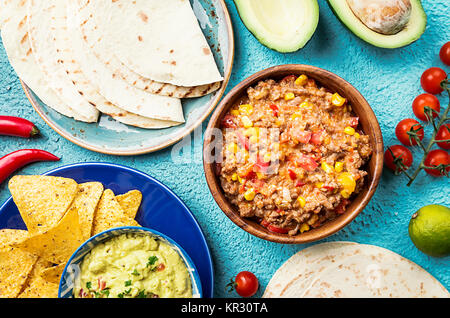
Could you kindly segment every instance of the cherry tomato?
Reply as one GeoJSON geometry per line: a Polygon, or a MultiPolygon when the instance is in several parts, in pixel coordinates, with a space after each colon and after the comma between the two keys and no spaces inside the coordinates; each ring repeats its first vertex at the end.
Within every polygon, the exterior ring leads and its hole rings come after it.
{"type": "Polygon", "coordinates": [[[429,118],[428,118],[424,108],[425,107],[427,106],[434,110],[433,114],[433,118],[437,117],[440,111],[440,103],[436,96],[429,94],[421,94],[415,98],[412,105],[413,111],[416,117],[421,120],[424,121],[429,121],[429,118]]]}
{"type": "Polygon", "coordinates": [[[417,135],[417,137],[421,140],[423,140],[424,136],[424,132],[423,128],[419,123],[419,122],[413,119],[405,119],[401,121],[400,121],[396,127],[395,132],[396,135],[399,141],[403,144],[407,146],[417,145],[417,141],[411,136],[407,135],[409,131],[414,131],[417,135]]]}
{"type": "Polygon", "coordinates": [[[234,288],[238,294],[242,297],[250,297],[254,295],[257,291],[259,287],[259,283],[257,277],[252,273],[248,271],[243,271],[239,273],[238,274],[235,278],[228,286],[230,286],[232,291],[234,288]]]}
{"type": "MultiPolygon", "coordinates": [[[[447,125],[442,125],[439,129],[437,134],[435,138],[436,141],[443,140],[449,140],[450,138],[450,124],[445,124],[447,125]]],[[[449,150],[450,148],[450,141],[445,141],[447,142],[438,142],[437,145],[442,148],[445,149],[449,150]]]]}
{"type": "Polygon", "coordinates": [[[450,67],[450,42],[446,42],[442,47],[440,51],[440,58],[444,64],[449,65],[450,67]]]}
{"type": "Polygon", "coordinates": [[[385,166],[396,173],[401,172],[401,165],[406,169],[412,166],[413,161],[413,157],[411,151],[407,148],[401,145],[394,145],[387,148],[384,157],[385,162],[385,166]]]}
{"type": "Polygon", "coordinates": [[[436,67],[432,67],[427,70],[422,74],[421,79],[421,84],[423,89],[428,93],[436,95],[436,94],[440,94],[443,90],[441,86],[440,85],[442,81],[446,79],[447,75],[445,71],[440,68],[436,67]]]}
{"type": "MultiPolygon", "coordinates": [[[[424,162],[425,166],[432,167],[436,167],[442,164],[443,165],[449,165],[450,163],[450,158],[449,154],[445,151],[440,149],[436,149],[429,152],[424,162]]],[[[426,172],[430,175],[437,177],[443,176],[444,175],[443,171],[442,171],[438,169],[425,169],[426,172]]],[[[450,166],[445,169],[447,175],[450,171],[450,166]]]]}

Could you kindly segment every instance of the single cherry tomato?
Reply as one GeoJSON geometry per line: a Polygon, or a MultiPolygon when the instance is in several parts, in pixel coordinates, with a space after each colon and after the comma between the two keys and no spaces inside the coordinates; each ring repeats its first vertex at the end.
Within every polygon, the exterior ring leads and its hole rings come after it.
{"type": "Polygon", "coordinates": [[[440,94],[443,90],[444,89],[440,86],[441,82],[445,80],[447,76],[446,72],[440,68],[436,67],[432,67],[427,70],[422,74],[421,79],[421,84],[423,89],[428,93],[436,95],[436,94],[440,94]]]}
{"type": "Polygon", "coordinates": [[[415,98],[412,105],[413,111],[416,117],[421,120],[424,121],[429,121],[428,115],[425,111],[425,107],[427,107],[427,106],[433,110],[433,118],[437,117],[440,112],[440,103],[436,96],[429,94],[421,94],[415,98]]]}
{"type": "Polygon", "coordinates": [[[412,165],[413,161],[413,157],[411,151],[407,148],[401,145],[394,145],[387,148],[384,157],[385,162],[385,166],[396,173],[401,173],[402,169],[407,170],[412,165]]]}
{"type": "Polygon", "coordinates": [[[416,136],[422,141],[424,137],[424,133],[423,126],[420,125],[419,122],[413,119],[405,119],[400,121],[396,127],[395,133],[399,141],[406,146],[410,146],[417,145],[417,141],[413,137],[408,134],[408,132],[415,132],[416,136]]]}
{"type": "Polygon", "coordinates": [[[446,42],[442,47],[440,51],[440,58],[443,63],[450,66],[450,42],[446,42]]]}
{"type": "MultiPolygon", "coordinates": [[[[435,139],[436,141],[443,140],[450,140],[450,124],[445,124],[447,125],[442,125],[439,129],[437,134],[436,135],[435,139]]],[[[450,149],[450,141],[445,141],[443,142],[437,142],[437,145],[442,148],[448,150],[450,149]]]]}
{"type": "MultiPolygon", "coordinates": [[[[449,154],[445,151],[440,149],[437,149],[430,151],[424,161],[425,166],[432,167],[436,167],[440,165],[450,165],[450,158],[449,154]]],[[[445,175],[447,175],[450,171],[450,166],[447,167],[442,169],[425,169],[425,170],[428,174],[433,176],[438,177],[445,175]]]]}
{"type": "Polygon", "coordinates": [[[242,271],[236,276],[234,280],[232,279],[230,283],[227,286],[230,292],[234,290],[242,297],[250,297],[254,295],[257,291],[259,287],[259,283],[257,277],[252,273],[248,271],[242,271]]]}

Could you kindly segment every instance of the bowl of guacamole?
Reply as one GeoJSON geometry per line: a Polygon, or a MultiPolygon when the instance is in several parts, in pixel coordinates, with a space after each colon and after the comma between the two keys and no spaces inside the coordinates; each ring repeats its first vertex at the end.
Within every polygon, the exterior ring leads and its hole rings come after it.
{"type": "Polygon", "coordinates": [[[121,227],[105,231],[89,239],[76,251],[68,262],[62,275],[59,290],[59,298],[198,298],[202,297],[201,285],[199,275],[191,259],[181,247],[175,241],[163,234],[151,229],[139,227],[121,227]]]}

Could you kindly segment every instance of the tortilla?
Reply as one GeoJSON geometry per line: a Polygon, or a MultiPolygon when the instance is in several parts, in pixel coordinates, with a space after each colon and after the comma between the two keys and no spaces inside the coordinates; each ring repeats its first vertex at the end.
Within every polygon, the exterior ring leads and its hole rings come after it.
{"type": "Polygon", "coordinates": [[[73,109],[64,103],[49,86],[45,75],[36,63],[34,57],[28,38],[26,10],[26,0],[16,1],[9,1],[9,5],[7,10],[1,12],[3,21],[1,33],[3,45],[8,56],[11,65],[17,74],[40,99],[45,104],[59,113],[66,116],[74,118],[82,121],[82,117],[76,113],[73,109]]]}
{"type": "Polygon", "coordinates": [[[344,298],[355,297],[359,298],[386,297],[394,298],[401,297],[450,297],[449,292],[432,276],[418,265],[391,251],[376,246],[343,242],[319,244],[301,251],[290,258],[275,274],[269,283],[263,297],[305,298],[334,297],[344,298]]]}
{"type": "Polygon", "coordinates": [[[25,284],[38,258],[38,256],[16,248],[4,248],[0,250],[0,298],[13,298],[17,297],[25,284]]]}
{"type": "Polygon", "coordinates": [[[162,128],[185,122],[181,102],[179,99],[151,94],[132,86],[111,71],[93,54],[84,41],[79,26],[79,18],[77,14],[75,3],[67,2],[67,24],[72,43],[73,48],[84,74],[92,83],[96,83],[100,93],[102,95],[113,104],[122,109],[128,112],[148,118],[155,119],[154,128],[162,128]]]}
{"type": "Polygon", "coordinates": [[[78,187],[77,193],[74,199],[70,208],[71,210],[75,210],[79,217],[79,223],[82,230],[83,236],[83,240],[86,240],[91,237],[92,226],[94,217],[94,213],[98,203],[102,195],[104,189],[102,184],[98,182],[90,182],[88,183],[79,184],[78,187]]]}
{"type": "Polygon", "coordinates": [[[23,230],[7,229],[3,229],[1,230],[0,231],[0,249],[11,247],[14,244],[19,243],[25,240],[29,235],[28,231],[23,230]]]}
{"type": "Polygon", "coordinates": [[[67,263],[62,263],[64,264],[59,264],[59,265],[46,268],[40,272],[40,275],[45,281],[56,284],[59,284],[62,274],[67,263]]]}
{"type": "Polygon", "coordinates": [[[98,205],[94,216],[93,229],[92,236],[111,228],[125,226],[138,226],[137,222],[133,219],[125,215],[124,211],[118,202],[113,192],[109,189],[106,189],[103,194],[98,205]]]}
{"type": "Polygon", "coordinates": [[[53,24],[52,19],[57,9],[55,6],[55,0],[48,1],[28,0],[27,20],[29,39],[36,62],[46,77],[48,84],[62,101],[76,111],[84,122],[95,122],[98,120],[99,112],[87,99],[82,96],[59,63],[54,45],[52,27],[53,24]]]}
{"type": "Polygon", "coordinates": [[[55,226],[65,213],[71,204],[76,194],[77,188],[77,184],[74,180],[65,178],[48,176],[15,176],[9,182],[9,188],[15,203],[27,227],[30,234],[42,233],[55,226]]]}
{"type": "Polygon", "coordinates": [[[116,196],[116,198],[123,210],[125,215],[133,219],[135,218],[142,201],[142,194],[140,191],[136,190],[132,190],[122,195],[116,196]]]}
{"type": "Polygon", "coordinates": [[[76,209],[70,209],[57,225],[44,233],[32,236],[23,242],[15,245],[17,247],[29,252],[34,253],[55,264],[59,264],[67,262],[76,249],[83,243],[83,236],[79,221],[79,217],[76,209]]]}
{"type": "Polygon", "coordinates": [[[191,87],[219,82],[223,80],[215,62],[213,55],[188,0],[118,0],[114,1],[85,1],[87,8],[92,15],[99,33],[104,35],[105,42],[110,43],[116,57],[128,68],[143,77],[163,83],[191,87]]]}
{"type": "Polygon", "coordinates": [[[143,77],[126,67],[114,54],[114,47],[111,46],[112,43],[106,42],[104,36],[96,26],[96,22],[90,12],[98,4],[86,5],[88,0],[78,0],[79,7],[76,10],[82,19],[79,27],[82,33],[84,39],[91,50],[113,73],[121,77],[131,85],[150,93],[178,98],[191,98],[203,96],[212,93],[221,87],[221,82],[198,86],[190,87],[178,86],[166,83],[159,82],[143,77]]]}

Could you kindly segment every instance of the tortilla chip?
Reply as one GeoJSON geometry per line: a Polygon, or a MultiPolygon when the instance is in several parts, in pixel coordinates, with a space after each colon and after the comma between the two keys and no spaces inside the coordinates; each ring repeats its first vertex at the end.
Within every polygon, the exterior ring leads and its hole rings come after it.
{"type": "Polygon", "coordinates": [[[135,218],[142,201],[142,194],[140,191],[136,190],[132,190],[122,195],[116,196],[116,198],[118,202],[124,211],[125,215],[133,219],[135,218]]]}
{"type": "Polygon", "coordinates": [[[75,250],[84,242],[82,231],[80,227],[78,214],[75,209],[71,209],[67,213],[55,227],[44,233],[32,236],[16,246],[29,252],[34,253],[55,264],[59,264],[67,262],[75,250]]]}
{"type": "Polygon", "coordinates": [[[17,297],[25,284],[38,258],[39,257],[17,248],[5,248],[0,250],[0,298],[13,298],[17,297]]]}
{"type": "Polygon", "coordinates": [[[14,244],[16,244],[24,241],[29,235],[28,231],[23,230],[7,229],[3,229],[1,230],[0,231],[0,249],[7,248],[5,247],[10,247],[14,244]]]}
{"type": "Polygon", "coordinates": [[[45,280],[47,281],[55,284],[59,284],[62,274],[67,263],[63,263],[56,266],[51,267],[47,268],[40,272],[40,276],[45,280]]]}
{"type": "Polygon", "coordinates": [[[19,296],[19,298],[58,298],[58,291],[59,285],[54,283],[49,282],[38,276],[32,282],[19,296]]]}
{"type": "Polygon", "coordinates": [[[123,210],[117,200],[113,192],[109,189],[104,191],[104,192],[97,207],[94,217],[93,228],[93,235],[97,234],[106,230],[116,227],[127,226],[137,224],[135,220],[130,218],[125,215],[123,210]]]}
{"type": "Polygon", "coordinates": [[[98,182],[89,182],[89,183],[78,184],[78,190],[76,196],[71,205],[70,209],[74,209],[78,212],[80,225],[83,235],[83,239],[86,240],[90,238],[92,229],[94,214],[95,210],[100,199],[102,195],[104,189],[102,184],[98,182]]]}
{"type": "Polygon", "coordinates": [[[60,177],[42,176],[14,176],[9,183],[9,188],[15,202],[30,234],[42,233],[55,226],[64,215],[72,202],[75,196],[77,189],[77,184],[74,180],[60,177]]]}

